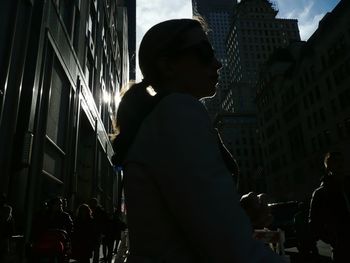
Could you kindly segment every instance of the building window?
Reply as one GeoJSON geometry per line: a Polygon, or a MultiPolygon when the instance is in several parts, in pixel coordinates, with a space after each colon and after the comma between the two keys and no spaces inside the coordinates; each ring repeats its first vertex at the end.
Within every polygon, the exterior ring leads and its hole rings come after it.
{"type": "Polygon", "coordinates": [[[49,176],[54,177],[61,181],[64,181],[64,166],[66,154],[66,137],[68,125],[69,105],[69,100],[71,88],[70,84],[66,75],[58,60],[59,59],[54,59],[51,78],[50,95],[47,115],[46,132],[46,138],[43,159],[43,173],[49,176]]]}
{"type": "Polygon", "coordinates": [[[74,1],[68,0],[63,0],[59,1],[59,11],[64,23],[64,24],[69,36],[71,37],[72,29],[73,16],[74,8],[74,1]]]}

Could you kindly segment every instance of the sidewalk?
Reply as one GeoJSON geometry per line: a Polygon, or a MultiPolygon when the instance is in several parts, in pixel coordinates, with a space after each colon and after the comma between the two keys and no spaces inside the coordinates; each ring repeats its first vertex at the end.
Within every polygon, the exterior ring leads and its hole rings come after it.
{"type": "MultiPolygon", "coordinates": [[[[114,254],[113,255],[111,263],[124,263],[128,249],[127,232],[128,231],[126,231],[122,233],[122,238],[118,246],[117,250],[117,254],[112,253],[114,254]]],[[[104,260],[103,253],[103,247],[101,244],[100,249],[100,254],[99,252],[100,258],[100,262],[108,262],[104,260]]],[[[77,262],[77,261],[72,259],[72,260],[68,261],[71,263],[77,262]]],[[[90,262],[91,263],[92,263],[93,259],[91,257],[90,262]]]]}

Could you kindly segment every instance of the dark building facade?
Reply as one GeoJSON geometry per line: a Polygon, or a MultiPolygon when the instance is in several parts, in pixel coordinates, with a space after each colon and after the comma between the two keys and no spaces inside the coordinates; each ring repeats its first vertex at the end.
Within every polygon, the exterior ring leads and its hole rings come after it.
{"type": "Polygon", "coordinates": [[[323,166],[323,159],[326,152],[331,151],[342,151],[345,157],[347,166],[349,164],[350,148],[350,51],[350,2],[342,0],[331,13],[327,13],[320,22],[318,28],[307,42],[297,42],[286,48],[277,51],[266,64],[257,88],[258,121],[260,137],[259,141],[262,147],[263,158],[269,192],[279,199],[289,200],[294,199],[309,200],[312,192],[319,184],[319,180],[324,173],[323,166]]]}
{"type": "Polygon", "coordinates": [[[124,76],[129,74],[127,50],[123,44],[128,41],[126,31],[119,25],[127,26],[126,20],[117,16],[126,12],[117,12],[123,8],[117,1],[104,0],[76,1],[54,0],[45,1],[33,0],[5,0],[0,3],[0,137],[0,191],[6,194],[10,203],[13,207],[17,233],[22,234],[27,241],[30,234],[33,214],[45,200],[57,195],[67,197],[71,211],[92,197],[97,197],[108,211],[117,205],[120,194],[120,177],[112,166],[111,158],[114,153],[110,140],[111,135],[115,132],[115,114],[118,104],[119,91],[124,76]]]}
{"type": "Polygon", "coordinates": [[[130,65],[129,78],[131,80],[136,80],[136,0],[117,0],[118,4],[118,5],[125,6],[126,8],[128,20],[127,19],[128,27],[127,25],[128,31],[128,39],[129,61],[130,65]]]}
{"type": "Polygon", "coordinates": [[[240,194],[245,194],[251,191],[260,192],[265,192],[266,190],[264,174],[262,164],[260,148],[258,146],[256,139],[257,126],[256,115],[247,113],[223,113],[217,115],[214,124],[218,129],[223,141],[224,141],[227,148],[235,158],[239,166],[239,179],[238,190],[240,194]]]}
{"type": "Polygon", "coordinates": [[[247,112],[252,113],[256,112],[256,105],[255,101],[256,93],[256,84],[261,66],[269,57],[276,48],[288,46],[290,42],[296,41],[300,41],[300,36],[296,19],[282,19],[276,18],[278,11],[277,7],[272,0],[243,0],[234,8],[233,22],[227,40],[227,46],[228,62],[230,85],[230,91],[222,102],[222,108],[228,112],[245,113],[247,112]]]}
{"type": "Polygon", "coordinates": [[[260,144],[258,142],[256,110],[256,84],[259,75],[259,71],[264,63],[277,47],[287,46],[292,41],[298,41],[300,38],[296,19],[280,19],[276,18],[278,10],[273,1],[267,0],[242,0],[234,6],[233,13],[232,22],[225,42],[227,54],[227,66],[229,78],[229,82],[227,91],[221,98],[221,113],[219,113],[218,118],[223,120],[220,131],[225,135],[225,144],[236,142],[240,143],[233,147],[232,152],[240,164],[241,170],[242,193],[254,190],[256,191],[255,184],[259,179],[259,188],[264,191],[264,183],[260,181],[266,177],[266,171],[262,164],[260,144]],[[235,129],[246,132],[233,132],[231,123],[235,123],[235,129]],[[245,120],[249,115],[249,126],[245,120]],[[236,146],[239,150],[238,152],[234,151],[236,146]],[[246,145],[242,144],[246,141],[246,145]]]}

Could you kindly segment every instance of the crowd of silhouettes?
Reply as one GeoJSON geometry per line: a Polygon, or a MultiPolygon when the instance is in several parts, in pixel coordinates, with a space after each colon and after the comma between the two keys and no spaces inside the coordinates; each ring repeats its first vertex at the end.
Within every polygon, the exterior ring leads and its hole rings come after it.
{"type": "Polygon", "coordinates": [[[92,262],[100,262],[101,256],[99,252],[102,244],[104,253],[103,258],[105,262],[111,262],[113,255],[117,252],[117,248],[120,240],[121,232],[126,229],[126,225],[119,217],[119,213],[116,209],[109,213],[101,206],[96,198],[90,199],[87,203],[83,203],[78,206],[75,213],[69,211],[66,199],[61,197],[54,197],[44,204],[34,217],[32,231],[32,240],[30,248],[28,252],[31,262],[37,262],[42,258],[54,258],[61,262],[69,262],[69,259],[73,259],[80,263],[89,263],[92,258],[92,262]]]}

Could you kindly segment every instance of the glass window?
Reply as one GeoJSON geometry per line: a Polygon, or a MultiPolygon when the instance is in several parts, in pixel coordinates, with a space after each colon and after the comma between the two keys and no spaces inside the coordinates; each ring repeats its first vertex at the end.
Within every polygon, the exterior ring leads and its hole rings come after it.
{"type": "Polygon", "coordinates": [[[50,98],[48,111],[47,124],[46,131],[49,138],[62,149],[64,149],[65,141],[65,132],[67,129],[67,123],[69,103],[70,84],[62,68],[57,59],[56,58],[53,67],[50,94],[50,98]]]}

